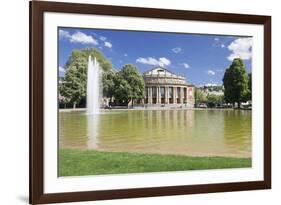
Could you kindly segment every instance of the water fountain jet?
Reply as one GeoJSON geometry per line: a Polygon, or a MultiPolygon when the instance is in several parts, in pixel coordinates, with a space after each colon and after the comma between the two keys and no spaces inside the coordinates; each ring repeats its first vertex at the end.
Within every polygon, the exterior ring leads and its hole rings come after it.
{"type": "Polygon", "coordinates": [[[93,61],[91,56],[89,56],[88,62],[87,81],[87,113],[88,115],[99,114],[100,112],[100,105],[101,89],[101,85],[100,81],[101,77],[101,70],[99,64],[96,59],[95,57],[93,61]]]}

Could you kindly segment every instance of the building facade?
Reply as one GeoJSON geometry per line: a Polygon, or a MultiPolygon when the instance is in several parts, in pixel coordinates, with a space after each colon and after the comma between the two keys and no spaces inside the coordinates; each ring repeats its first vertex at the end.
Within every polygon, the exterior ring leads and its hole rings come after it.
{"type": "Polygon", "coordinates": [[[147,106],[152,106],[173,107],[194,107],[194,86],[186,81],[185,77],[177,75],[162,67],[157,67],[143,73],[143,77],[145,82],[145,97],[143,103],[147,106]]]}

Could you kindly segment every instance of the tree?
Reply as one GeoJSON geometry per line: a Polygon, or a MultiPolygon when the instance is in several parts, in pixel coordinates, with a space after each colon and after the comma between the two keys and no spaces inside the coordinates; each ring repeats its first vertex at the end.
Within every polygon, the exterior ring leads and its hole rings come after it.
{"type": "Polygon", "coordinates": [[[238,104],[238,108],[240,108],[240,103],[244,101],[246,96],[248,92],[248,76],[246,70],[246,68],[243,62],[240,58],[235,58],[229,68],[225,71],[223,79],[223,84],[225,89],[224,91],[225,101],[228,103],[232,103],[233,105],[236,101],[238,104]]]}
{"type": "Polygon", "coordinates": [[[202,90],[199,88],[195,88],[195,94],[194,92],[195,96],[195,105],[197,106],[198,103],[205,103],[207,101],[207,97],[203,90],[202,90]]]}
{"type": "Polygon", "coordinates": [[[109,98],[110,98],[110,103],[111,101],[111,100],[115,93],[115,89],[116,87],[114,83],[114,79],[116,75],[117,74],[113,71],[111,70],[107,72],[103,72],[102,76],[103,92],[103,96],[109,98]]]}
{"type": "Polygon", "coordinates": [[[142,76],[139,72],[136,66],[135,66],[131,64],[128,64],[123,66],[120,72],[116,75],[115,84],[115,97],[121,101],[127,104],[128,104],[131,100],[133,104],[133,100],[137,99],[141,99],[145,96],[144,95],[145,84],[142,76]]]}
{"type": "Polygon", "coordinates": [[[91,55],[94,59],[94,56],[97,60],[102,69],[102,70],[106,72],[111,70],[112,69],[112,65],[110,61],[103,55],[103,53],[96,48],[87,48],[79,50],[74,49],[66,64],[66,68],[74,62],[79,58],[81,57],[86,59],[86,64],[88,61],[88,57],[91,55]]]}
{"type": "Polygon", "coordinates": [[[86,96],[86,81],[87,77],[86,70],[87,69],[86,64],[87,60],[82,57],[77,57],[76,60],[71,63],[66,69],[65,75],[63,79],[63,81],[59,88],[60,93],[61,95],[69,100],[69,103],[73,104],[73,108],[75,108],[77,104],[79,104],[82,99],[86,96]]]}
{"type": "Polygon", "coordinates": [[[223,96],[222,95],[208,94],[207,96],[207,100],[209,107],[213,107],[217,105],[218,104],[222,103],[223,99],[223,96]]]}
{"type": "Polygon", "coordinates": [[[128,105],[129,101],[130,103],[132,93],[132,89],[130,85],[124,78],[121,74],[122,73],[117,73],[114,79],[114,86],[115,88],[114,93],[114,97],[118,100],[120,104],[128,105]]]}
{"type": "Polygon", "coordinates": [[[77,104],[81,103],[81,101],[85,101],[86,97],[87,77],[87,69],[88,59],[89,55],[96,58],[101,67],[104,72],[111,72],[112,68],[111,62],[107,60],[103,54],[96,48],[86,48],[88,49],[77,50],[73,50],[65,66],[65,75],[62,80],[63,83],[59,86],[59,90],[61,95],[69,100],[70,103],[72,103],[74,108],[75,108],[77,104]]]}
{"type": "Polygon", "coordinates": [[[248,93],[246,101],[247,100],[251,100],[252,98],[252,75],[250,72],[248,75],[248,93]]]}

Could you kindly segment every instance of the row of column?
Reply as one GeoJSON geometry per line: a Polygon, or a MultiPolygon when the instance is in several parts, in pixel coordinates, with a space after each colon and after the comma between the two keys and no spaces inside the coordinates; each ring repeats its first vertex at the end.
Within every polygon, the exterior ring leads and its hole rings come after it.
{"type": "Polygon", "coordinates": [[[185,103],[184,100],[188,101],[187,100],[190,96],[189,97],[189,92],[187,87],[169,87],[167,86],[163,87],[157,86],[153,86],[155,87],[147,87],[146,92],[147,103],[150,104],[159,104],[163,103],[162,101],[161,103],[161,88],[164,88],[164,99],[164,104],[170,104],[170,96],[169,89],[172,88],[172,104],[181,104],[185,103]],[[153,94],[153,89],[156,89],[156,96],[154,97],[153,94]],[[180,89],[179,96],[178,95],[178,88],[180,89]],[[155,98],[156,98],[156,101],[153,102],[153,98],[155,98]],[[185,91],[186,93],[183,92],[185,91]],[[184,89],[185,88],[187,89],[184,89]],[[178,99],[180,100],[177,100],[178,99]]]}

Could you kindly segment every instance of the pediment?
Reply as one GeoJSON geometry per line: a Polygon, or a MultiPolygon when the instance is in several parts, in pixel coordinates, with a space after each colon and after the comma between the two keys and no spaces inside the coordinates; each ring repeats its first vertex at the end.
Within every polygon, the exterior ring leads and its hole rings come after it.
{"type": "Polygon", "coordinates": [[[156,67],[152,69],[145,72],[144,75],[158,75],[162,76],[160,75],[171,76],[176,76],[175,74],[165,68],[161,67],[156,67]]]}

